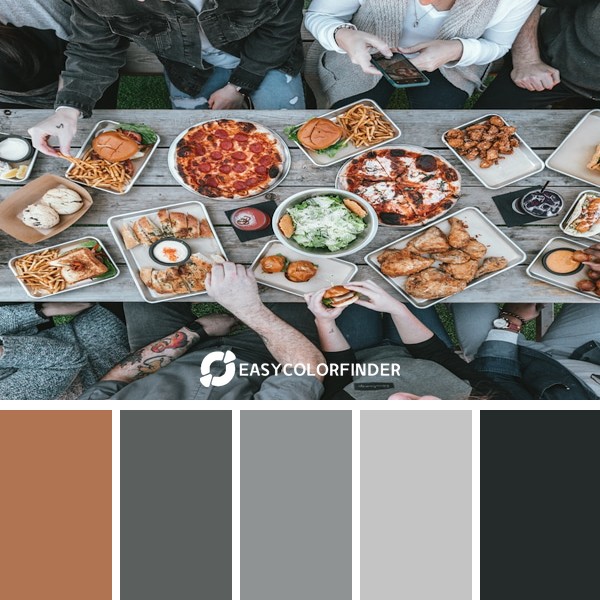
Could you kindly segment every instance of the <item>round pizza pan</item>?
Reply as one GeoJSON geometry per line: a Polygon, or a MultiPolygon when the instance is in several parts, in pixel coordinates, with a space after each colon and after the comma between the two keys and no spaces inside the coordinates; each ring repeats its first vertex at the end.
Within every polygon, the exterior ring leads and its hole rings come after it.
{"type": "Polygon", "coordinates": [[[274,131],[252,120],[240,119],[223,118],[209,119],[192,125],[177,136],[170,146],[168,152],[168,166],[171,174],[178,184],[195,194],[203,198],[211,200],[241,200],[256,197],[264,194],[270,191],[280,184],[288,174],[291,166],[291,155],[288,147],[280,135],[274,131]],[[183,181],[178,171],[176,161],[176,151],[178,142],[192,129],[210,122],[224,120],[252,123],[259,131],[269,134],[277,140],[283,160],[282,167],[278,176],[264,189],[254,193],[243,196],[237,196],[232,198],[223,196],[207,196],[201,193],[183,181]]]}
{"type": "Polygon", "coordinates": [[[353,161],[361,158],[366,154],[370,152],[377,152],[397,149],[412,152],[416,152],[423,155],[431,155],[442,161],[456,172],[458,178],[457,180],[459,187],[457,195],[451,206],[433,217],[424,219],[414,223],[396,225],[383,222],[378,214],[379,224],[382,226],[396,228],[407,228],[425,225],[434,221],[442,217],[450,210],[454,207],[460,196],[462,184],[461,175],[457,168],[453,165],[445,158],[438,153],[427,148],[414,145],[395,145],[387,146],[367,151],[346,161],[340,168],[336,176],[335,187],[346,191],[352,191],[347,189],[345,182],[344,173],[349,164],[353,161]]]}

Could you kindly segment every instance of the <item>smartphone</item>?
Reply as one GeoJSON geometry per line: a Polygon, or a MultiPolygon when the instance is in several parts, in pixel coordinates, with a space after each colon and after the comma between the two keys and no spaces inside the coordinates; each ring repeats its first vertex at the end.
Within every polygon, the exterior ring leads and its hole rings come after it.
{"type": "Polygon", "coordinates": [[[394,87],[399,88],[422,86],[428,85],[431,81],[401,53],[396,53],[390,58],[385,58],[382,54],[378,53],[372,56],[371,60],[372,64],[380,70],[387,81],[394,87]]]}

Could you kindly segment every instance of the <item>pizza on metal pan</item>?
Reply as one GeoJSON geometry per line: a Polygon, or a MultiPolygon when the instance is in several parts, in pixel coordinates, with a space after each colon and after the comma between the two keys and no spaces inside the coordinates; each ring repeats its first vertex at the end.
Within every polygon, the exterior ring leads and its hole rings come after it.
{"type": "Polygon", "coordinates": [[[283,169],[283,160],[279,140],[267,131],[258,128],[254,123],[229,119],[218,119],[200,124],[191,128],[181,137],[176,147],[176,163],[178,172],[185,184],[205,197],[235,199],[252,196],[262,193],[272,185],[283,169]]]}
{"type": "Polygon", "coordinates": [[[421,151],[407,148],[391,147],[369,151],[349,161],[343,166],[338,175],[338,184],[342,189],[356,193],[372,205],[382,223],[397,226],[410,226],[425,223],[444,214],[456,203],[460,194],[460,176],[457,170],[439,156],[431,154],[425,149],[421,151]]]}

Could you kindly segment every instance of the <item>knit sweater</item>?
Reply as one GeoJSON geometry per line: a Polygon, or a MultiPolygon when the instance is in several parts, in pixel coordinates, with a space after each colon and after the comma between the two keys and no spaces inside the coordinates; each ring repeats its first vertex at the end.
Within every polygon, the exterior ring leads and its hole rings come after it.
{"type": "Polygon", "coordinates": [[[55,399],[71,395],[68,391],[76,382],[84,388],[91,386],[129,353],[125,325],[109,311],[98,305],[77,315],[73,321],[39,332],[36,326],[49,321],[38,316],[32,303],[0,306],[0,338],[4,349],[0,357],[0,399],[7,400],[55,399]]]}
{"type": "MultiPolygon", "coordinates": [[[[307,54],[304,72],[307,80],[313,89],[319,105],[330,106],[341,99],[368,91],[376,85],[381,76],[366,74],[345,55],[326,50],[316,41],[307,54]]],[[[392,47],[396,46],[411,0],[366,0],[353,16],[351,22],[360,30],[371,33],[379,37],[392,47]]],[[[477,39],[481,37],[498,6],[499,0],[456,0],[439,34],[439,39],[477,39]]],[[[441,67],[440,72],[450,83],[470,94],[482,85],[482,79],[487,69],[487,65],[471,65],[463,67],[441,67]]]]}

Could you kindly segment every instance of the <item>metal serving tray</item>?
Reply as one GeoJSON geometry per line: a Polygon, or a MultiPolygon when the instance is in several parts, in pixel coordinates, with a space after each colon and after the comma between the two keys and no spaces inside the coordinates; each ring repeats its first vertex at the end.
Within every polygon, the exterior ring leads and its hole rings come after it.
{"type": "Polygon", "coordinates": [[[253,262],[251,266],[259,283],[288,293],[300,296],[326,288],[347,283],[354,277],[359,269],[355,264],[336,258],[313,256],[308,257],[285,246],[278,241],[271,241],[266,244],[253,262]],[[290,262],[308,260],[318,266],[317,274],[310,280],[306,282],[292,282],[287,279],[284,273],[265,273],[260,266],[260,262],[263,257],[278,254],[284,255],[290,262]]]}
{"type": "Polygon", "coordinates": [[[160,209],[175,210],[189,213],[200,219],[206,219],[213,234],[213,238],[201,238],[185,239],[194,254],[199,252],[205,255],[218,254],[226,258],[225,252],[214,228],[205,206],[200,201],[189,201],[189,202],[174,204],[112,216],[108,220],[108,226],[123,256],[138,290],[143,299],[149,303],[157,303],[175,299],[185,298],[206,293],[205,291],[181,294],[160,294],[146,286],[142,281],[139,275],[140,268],[149,267],[163,270],[168,268],[160,265],[151,259],[148,250],[148,246],[139,245],[131,249],[126,248],[119,231],[120,227],[126,223],[132,223],[137,219],[143,216],[155,217],[154,222],[158,224],[156,215],[160,209]]]}
{"type": "MultiPolygon", "coordinates": [[[[398,139],[401,135],[401,131],[395,123],[391,120],[377,103],[368,99],[364,99],[318,116],[320,118],[325,118],[335,122],[337,116],[344,114],[355,105],[362,104],[369,106],[380,112],[392,127],[396,134],[389,139],[381,142],[360,148],[351,143],[342,148],[332,157],[326,155],[306,148],[300,144],[294,141],[293,142],[306,156],[316,167],[326,167],[338,163],[367,151],[390,143],[398,139]]],[[[306,121],[297,125],[302,126],[306,121]]]]}
{"type": "Polygon", "coordinates": [[[35,299],[45,298],[90,286],[106,282],[118,277],[120,271],[116,263],[103,244],[98,238],[91,236],[86,236],[70,242],[55,245],[19,255],[11,259],[8,265],[28,296],[35,299]],[[112,264],[117,272],[111,277],[94,281],[94,279],[87,279],[68,286],[62,291],[51,294],[35,294],[30,292],[28,287],[17,277],[17,272],[14,266],[15,261],[21,257],[40,253],[46,250],[55,249],[61,249],[67,251],[74,249],[80,246],[82,242],[92,240],[98,243],[112,264]]]}
{"type": "Polygon", "coordinates": [[[586,249],[590,245],[582,243],[571,238],[556,237],[549,240],[539,253],[536,256],[526,270],[527,275],[534,279],[550,284],[565,290],[596,301],[600,301],[600,297],[592,292],[585,292],[576,288],[576,283],[585,278],[585,273],[581,271],[572,275],[557,275],[549,271],[543,266],[542,257],[548,252],[554,249],[561,248],[569,248],[575,250],[586,249]]]}
{"type": "Polygon", "coordinates": [[[586,167],[595,152],[596,146],[600,144],[600,109],[595,109],[586,114],[552,154],[546,159],[546,165],[549,169],[585,182],[591,185],[600,186],[600,171],[592,171],[586,167]]]}
{"type": "MultiPolygon", "coordinates": [[[[466,207],[430,226],[436,226],[446,234],[450,231],[449,218],[454,217],[460,218],[467,224],[470,234],[488,247],[488,251],[485,257],[495,257],[504,256],[508,262],[507,267],[498,271],[484,275],[469,283],[466,290],[497,275],[505,272],[522,263],[526,258],[525,252],[496,227],[479,209],[472,207],[466,207]]],[[[365,258],[367,264],[371,267],[415,307],[422,309],[427,308],[445,300],[451,296],[437,299],[417,299],[406,292],[403,287],[407,277],[390,277],[383,274],[380,269],[377,257],[381,252],[389,248],[403,249],[412,238],[422,235],[428,228],[424,228],[401,238],[369,253],[365,258]]],[[[437,266],[436,262],[432,266],[437,266]]]]}
{"type": "MultiPolygon", "coordinates": [[[[118,192],[107,187],[97,186],[87,186],[109,193],[117,195],[123,195],[129,192],[141,174],[160,142],[160,138],[157,134],[157,141],[152,145],[147,147],[143,157],[132,160],[134,172],[129,183],[122,192],[118,192]]],[[[88,151],[95,136],[105,129],[114,129],[121,123],[111,120],[103,120],[98,122],[86,139],[75,158],[80,158],[88,151]]],[[[65,176],[80,185],[88,185],[78,180],[72,179],[69,175],[70,171],[75,167],[71,163],[66,171],[65,176]]]]}
{"type": "MultiPolygon", "coordinates": [[[[446,138],[447,131],[442,134],[442,141],[450,150],[465,166],[486,188],[495,190],[512,184],[524,178],[540,172],[544,169],[544,163],[523,140],[517,133],[514,134],[520,144],[511,155],[499,155],[504,157],[497,165],[493,165],[487,169],[482,169],[479,165],[479,158],[470,162],[447,143],[446,138]]],[[[491,113],[451,129],[463,129],[469,126],[483,122],[493,116],[497,116],[510,125],[501,115],[491,113]]]]}

